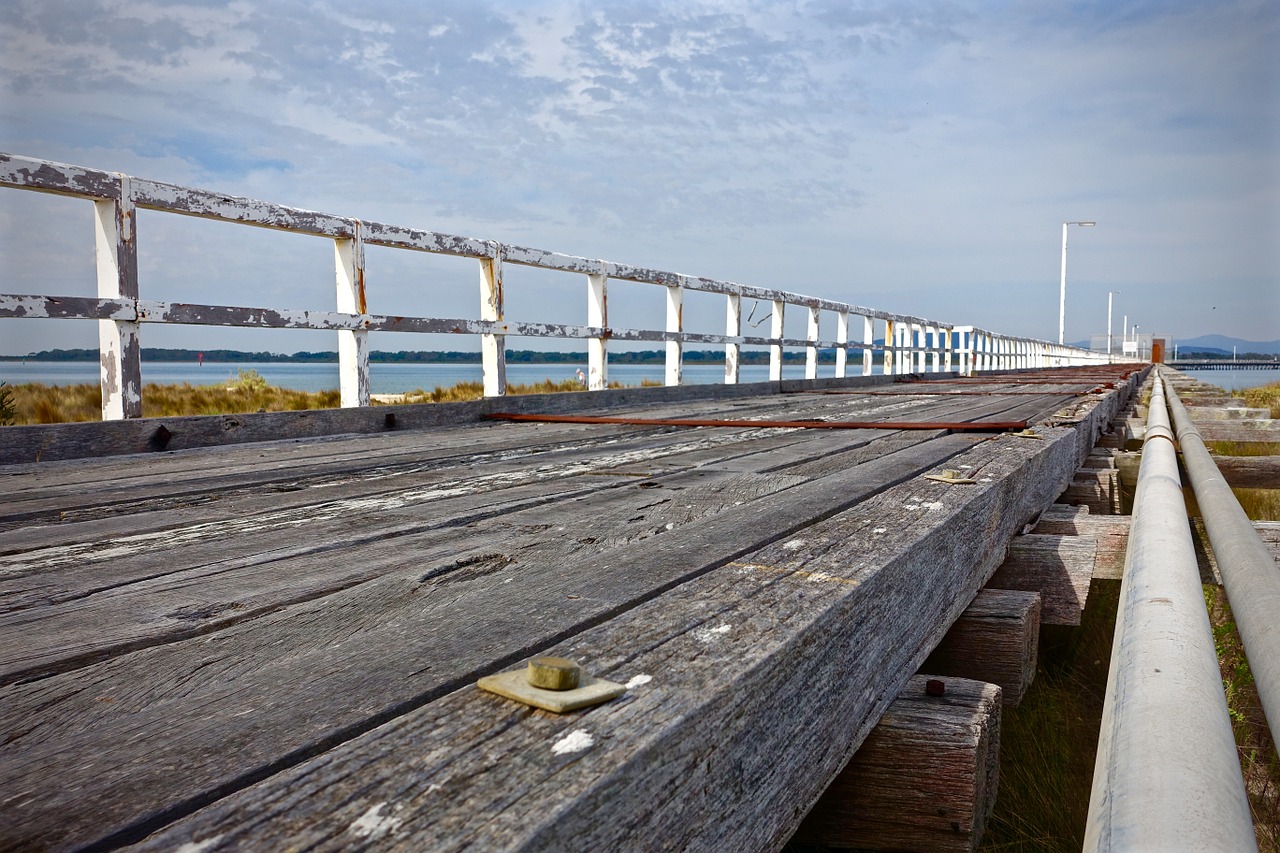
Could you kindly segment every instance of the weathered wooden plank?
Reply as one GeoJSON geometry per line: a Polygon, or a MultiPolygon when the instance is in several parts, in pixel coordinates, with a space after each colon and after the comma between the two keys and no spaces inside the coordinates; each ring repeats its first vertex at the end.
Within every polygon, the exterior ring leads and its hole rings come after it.
{"type": "MultiPolygon", "coordinates": [[[[248,619],[275,607],[308,599],[372,579],[402,561],[404,553],[415,553],[424,564],[449,560],[454,548],[512,549],[506,535],[480,535],[500,524],[504,531],[541,523],[536,508],[558,499],[582,501],[591,494],[590,513],[571,520],[574,530],[594,542],[627,541],[717,513],[731,500],[736,506],[801,482],[801,477],[777,474],[753,476],[697,470],[687,476],[645,481],[627,489],[609,488],[608,477],[592,478],[591,491],[571,486],[529,489],[518,495],[522,502],[457,502],[440,507],[432,524],[417,520],[414,505],[486,491],[496,477],[499,488],[520,484],[520,473],[478,475],[471,486],[463,482],[230,519],[224,524],[206,522],[184,531],[171,530],[0,558],[11,576],[0,585],[8,612],[0,613],[0,636],[25,634],[30,625],[40,625],[39,634],[0,653],[0,683],[28,679],[143,647],[199,634],[248,619]],[[641,511],[673,501],[653,491],[683,490],[679,511],[666,518],[663,511],[641,511]],[[111,572],[126,556],[133,583],[111,572]],[[104,562],[104,571],[86,574],[83,568],[95,558],[104,562]],[[459,546],[452,545],[464,523],[466,538],[459,546]],[[534,507],[534,520],[524,522],[527,507],[534,507]]],[[[532,485],[593,472],[561,464],[525,470],[532,485]]],[[[874,481],[879,465],[841,471],[851,492],[864,474],[874,481]]],[[[925,451],[927,465],[948,446],[925,451]]],[[[568,524],[560,507],[559,525],[568,524]]],[[[626,462],[614,456],[606,464],[626,462]]],[[[904,464],[900,453],[891,464],[904,464]]],[[[767,468],[768,456],[757,461],[767,468]]]]}
{"type": "MultiPolygon", "coordinates": [[[[430,464],[442,464],[467,453],[466,465],[494,459],[496,455],[597,447],[611,441],[610,451],[622,451],[628,443],[684,440],[667,428],[594,426],[568,429],[550,425],[537,431],[482,431],[455,427],[432,433],[430,447],[421,448],[421,437],[396,433],[309,444],[256,445],[248,449],[219,449],[217,466],[207,464],[207,453],[168,454],[103,466],[103,473],[93,481],[74,473],[84,468],[69,462],[54,467],[71,468],[72,477],[33,469],[10,473],[2,482],[8,497],[0,514],[0,530],[36,520],[66,521],[94,516],[83,511],[86,506],[109,506],[111,513],[130,509],[130,501],[180,496],[185,502],[213,491],[225,498],[237,488],[255,488],[278,481],[282,471],[291,475],[288,483],[278,488],[331,486],[346,479],[383,479],[421,472],[430,464]],[[376,454],[378,465],[369,464],[376,454]]],[[[868,416],[865,406],[850,401],[836,407],[817,398],[792,399],[773,396],[773,407],[789,402],[807,416],[831,413],[836,417],[856,404],[868,416]]],[[[814,439],[804,433],[781,439],[765,431],[742,430],[738,439],[727,433],[715,441],[800,442],[814,439]]],[[[948,418],[958,405],[912,401],[912,416],[948,418]]],[[[754,404],[733,407],[738,418],[767,417],[770,410],[754,404]]],[[[859,435],[869,439],[885,433],[867,430],[859,435]]],[[[881,403],[872,413],[894,405],[881,403]]]]}
{"type": "Polygon", "coordinates": [[[1215,456],[1214,461],[1219,471],[1229,486],[1239,488],[1280,489],[1280,456],[1215,456]]]}
{"type": "Polygon", "coordinates": [[[1270,419],[1270,408],[1250,407],[1241,405],[1213,407],[1201,405],[1187,408],[1192,421],[1198,426],[1203,423],[1216,423],[1222,421],[1230,421],[1270,419]]]}
{"type": "Polygon", "coordinates": [[[1205,441],[1264,442],[1280,442],[1280,427],[1275,419],[1250,420],[1218,422],[1203,422],[1196,425],[1197,430],[1205,441]]]}
{"type": "Polygon", "coordinates": [[[946,694],[931,697],[925,690],[929,676],[916,675],[895,700],[851,760],[804,819],[793,840],[806,843],[867,850],[922,851],[972,851],[978,848],[998,790],[1001,692],[997,685],[953,677],[944,678],[946,694]]]}
{"type": "Polygon", "coordinates": [[[942,641],[921,667],[921,672],[991,683],[1000,686],[1004,704],[1017,706],[1034,679],[1037,664],[1039,629],[1041,622],[1041,598],[1038,591],[1020,591],[989,586],[978,593],[970,605],[951,627],[942,641]]]}
{"type": "MultiPolygon", "coordinates": [[[[537,441],[527,437],[518,443],[504,442],[496,436],[492,451],[480,444],[461,453],[422,451],[416,459],[409,453],[402,462],[389,457],[388,464],[372,465],[356,457],[335,464],[279,466],[273,470],[217,472],[183,477],[158,472],[125,486],[109,481],[96,488],[82,488],[81,495],[57,493],[47,497],[36,491],[26,500],[15,500],[0,521],[7,528],[43,522],[67,522],[150,511],[173,502],[205,504],[200,523],[237,519],[261,508],[250,505],[267,492],[280,492],[272,506],[277,512],[308,505],[325,506],[342,499],[370,499],[403,491],[414,498],[414,489],[435,486],[452,486],[486,477],[495,488],[516,485],[533,477],[544,480],[579,474],[606,473],[621,466],[669,460],[678,466],[680,457],[709,449],[724,458],[814,438],[769,435],[771,431],[748,429],[730,432],[604,433],[578,436],[576,441],[537,441]]],[[[128,531],[139,532],[158,524],[149,520],[128,531]]],[[[870,433],[856,440],[872,440],[883,433],[870,433]]]]}
{"type": "Polygon", "coordinates": [[[131,178],[137,207],[255,226],[330,237],[349,238],[353,236],[356,220],[349,218],[211,191],[140,178],[131,178]]]}
{"type": "Polygon", "coordinates": [[[138,315],[136,301],[126,297],[110,298],[0,294],[0,317],[21,318],[73,318],[132,321],[136,320],[138,315]]]}
{"type": "MultiPolygon", "coordinates": [[[[1040,622],[1046,625],[1079,625],[1087,600],[1090,584],[1098,559],[1098,543],[1094,537],[1085,535],[1068,536],[1034,533],[1015,537],[1010,544],[1008,555],[991,579],[990,584],[993,588],[1038,592],[1042,599],[1040,622]]],[[[1124,543],[1112,543],[1113,548],[1119,545],[1119,562],[1122,567],[1124,543]]],[[[1128,520],[1126,516],[1122,535],[1127,543],[1128,520]]],[[[1042,520],[1035,530],[1041,530],[1045,524],[1042,520]]]]}
{"type": "MultiPolygon", "coordinates": [[[[713,385],[612,389],[584,394],[554,394],[513,396],[458,403],[407,404],[388,411],[385,407],[278,412],[174,418],[145,418],[120,421],[7,427],[5,444],[0,447],[0,464],[6,465],[122,454],[156,452],[155,435],[161,425],[171,434],[163,450],[176,451],[190,448],[350,434],[375,434],[398,430],[421,430],[440,426],[474,423],[493,411],[528,412],[556,412],[745,398],[778,389],[778,383],[750,383],[737,385],[713,385]],[[387,415],[394,415],[394,424],[387,421],[387,415]]],[[[894,377],[873,376],[818,380],[813,387],[855,387],[889,384],[894,377]]]]}
{"type": "Polygon", "coordinates": [[[642,836],[656,847],[763,849],[779,846],[898,692],[995,566],[1001,543],[1057,492],[1078,463],[1074,439],[1063,431],[1042,442],[986,441],[964,455],[985,476],[971,489],[913,482],[894,488],[845,513],[686,582],[678,589],[548,650],[585,661],[592,672],[626,683],[644,674],[625,699],[567,718],[552,719],[463,688],[256,787],[231,796],[151,840],[156,849],[193,841],[217,850],[240,843],[341,845],[364,814],[387,812],[401,821],[386,843],[436,848],[611,849],[642,836]],[[894,530],[877,526],[893,516],[894,530]],[[576,753],[567,744],[592,744],[576,753]]]}
{"type": "Polygon", "coordinates": [[[72,165],[30,158],[8,153],[0,153],[0,184],[32,190],[98,200],[115,200],[120,198],[120,183],[116,174],[72,165]]]}
{"type": "MultiPolygon", "coordinates": [[[[349,435],[217,448],[218,472],[208,473],[207,456],[191,450],[117,459],[17,465],[6,467],[4,486],[8,495],[20,495],[26,482],[43,495],[77,494],[101,481],[97,488],[116,492],[124,485],[156,475],[172,477],[179,473],[221,477],[228,473],[247,473],[259,479],[277,469],[322,463],[349,463],[348,468],[370,467],[370,459],[376,456],[379,471],[401,459],[411,464],[419,454],[431,458],[450,450],[492,453],[528,445],[535,448],[554,441],[599,440],[620,436],[662,435],[666,429],[582,427],[568,425],[546,426],[534,431],[487,423],[485,431],[476,429],[474,423],[432,426],[427,436],[417,431],[399,430],[373,435],[349,435]]],[[[770,412],[779,406],[803,402],[774,395],[765,395],[757,399],[726,400],[718,404],[721,409],[748,414],[770,412]]],[[[579,405],[590,409],[588,395],[556,395],[575,398],[579,405]]],[[[678,402],[671,411],[684,411],[678,402]]],[[[393,415],[399,408],[384,410],[393,415]]]]}
{"type": "Polygon", "coordinates": [[[1086,506],[1095,514],[1118,514],[1122,509],[1118,470],[1112,469],[1080,469],[1076,474],[1072,482],[1059,499],[1063,503],[1086,506]]]}
{"type": "MultiPolygon", "coordinates": [[[[278,475],[278,470],[329,464],[345,470],[392,470],[397,461],[409,463],[456,453],[492,454],[528,446],[534,449],[553,442],[604,440],[626,435],[655,435],[666,431],[639,428],[591,428],[569,425],[546,426],[535,433],[500,424],[487,424],[483,431],[471,423],[430,427],[428,436],[419,431],[395,430],[378,434],[323,436],[292,440],[107,458],[65,460],[6,466],[5,495],[14,499],[25,491],[38,491],[41,496],[75,495],[94,489],[116,492],[129,484],[162,482],[180,475],[188,480],[204,477],[222,480],[229,474],[248,474],[248,482],[266,481],[278,475]],[[208,457],[216,451],[217,471],[211,472],[208,457]]],[[[723,404],[735,411],[767,411],[780,404],[778,396],[766,395],[759,399],[726,400],[723,404]]],[[[383,410],[394,415],[398,408],[383,410]]]]}
{"type": "MultiPolygon", "coordinates": [[[[575,559],[561,541],[559,552],[530,564],[509,563],[504,552],[433,575],[431,564],[418,564],[356,588],[200,639],[158,647],[86,670],[9,689],[1,706],[8,746],[0,749],[0,772],[13,767],[20,778],[2,777],[3,785],[42,790],[36,799],[54,806],[52,787],[75,799],[80,817],[67,819],[67,804],[13,818],[42,824],[41,832],[82,837],[111,825],[129,823],[165,805],[217,788],[346,730],[457,688],[479,668],[514,658],[669,586],[853,504],[877,487],[838,473],[777,504],[758,502],[729,507],[720,515],[641,539],[628,549],[575,559]],[[32,771],[64,751],[117,755],[120,768],[132,767],[126,794],[98,762],[84,777],[65,767],[58,775],[32,771]],[[32,732],[30,708],[32,701],[70,731],[46,724],[32,732]],[[188,787],[177,791],[164,766],[183,765],[188,787]],[[142,769],[127,756],[140,748],[161,761],[142,769]],[[130,696],[171,696],[163,704],[139,706],[130,696]],[[271,650],[297,646],[300,636],[307,642],[280,661],[271,650]],[[148,729],[146,746],[137,741],[140,724],[148,729]],[[232,742],[250,746],[229,754],[225,745],[232,742]],[[123,707],[91,698],[117,696],[123,707]],[[281,701],[282,685],[292,685],[289,701],[281,701]],[[103,680],[90,688],[85,681],[96,674],[103,680]],[[164,686],[138,688],[158,679],[164,686]]],[[[900,455],[879,461],[881,487],[911,477],[917,468],[900,455]]],[[[945,437],[913,450],[935,460],[973,445],[971,438],[945,437]]]]}
{"type": "MultiPolygon", "coordinates": [[[[485,432],[454,427],[432,432],[430,445],[424,449],[418,436],[402,433],[352,437],[339,441],[254,445],[249,448],[218,449],[219,464],[210,467],[201,451],[158,455],[103,464],[96,478],[83,463],[67,462],[49,466],[53,471],[18,465],[3,482],[8,497],[0,514],[0,526],[9,528],[45,518],[61,522],[96,517],[84,508],[99,505],[101,514],[133,510],[133,502],[177,496],[185,503],[212,492],[224,499],[240,488],[330,487],[347,479],[380,480],[412,474],[459,459],[470,465],[507,454],[512,456],[573,447],[586,448],[612,442],[611,451],[639,441],[679,441],[666,428],[582,427],[547,426],[535,431],[516,431],[509,427],[485,432]],[[286,471],[291,476],[283,486],[277,480],[286,471]]],[[[800,442],[814,438],[797,433],[785,438],[745,430],[740,440],[774,444],[785,441],[800,442]]],[[[747,418],[769,411],[745,402],[731,404],[738,416],[747,418]]],[[[807,403],[805,410],[818,415],[812,400],[792,400],[807,403]]],[[[866,431],[868,439],[884,433],[866,431]]],[[[774,406],[787,399],[774,397],[774,406]]],[[[935,406],[923,412],[939,412],[935,406]]],[[[945,418],[950,406],[941,409],[945,418]]]]}

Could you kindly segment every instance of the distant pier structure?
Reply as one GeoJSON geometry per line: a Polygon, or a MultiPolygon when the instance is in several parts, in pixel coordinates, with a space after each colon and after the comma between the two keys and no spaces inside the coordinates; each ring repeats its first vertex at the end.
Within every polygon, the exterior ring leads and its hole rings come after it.
{"type": "Polygon", "coordinates": [[[1179,370],[1275,370],[1280,369],[1280,356],[1269,359],[1234,360],[1230,359],[1185,359],[1169,361],[1167,365],[1179,370]]]}

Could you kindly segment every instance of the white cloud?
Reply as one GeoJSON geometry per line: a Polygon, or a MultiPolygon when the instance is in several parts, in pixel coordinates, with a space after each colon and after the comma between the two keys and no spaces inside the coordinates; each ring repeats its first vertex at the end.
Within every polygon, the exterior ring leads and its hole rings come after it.
{"type": "MultiPolygon", "coordinates": [[[[1059,226],[1064,218],[1095,218],[1101,225],[1073,243],[1067,334],[1079,338],[1096,329],[1107,288],[1123,288],[1130,308],[1178,335],[1217,331],[1280,338],[1277,145],[1280,11],[1262,0],[1177,4],[1014,4],[793,2],[509,2],[367,3],[358,9],[326,2],[77,2],[74,15],[56,3],[12,2],[0,24],[3,149],[341,213],[790,289],[1043,337],[1055,332],[1059,226]],[[1211,291],[1237,295],[1221,329],[1179,309],[1211,291]]],[[[0,264],[17,292],[45,287],[15,228],[0,237],[0,264]]],[[[230,302],[250,302],[256,292],[229,281],[230,302]]],[[[0,192],[0,214],[16,208],[0,192]]]]}

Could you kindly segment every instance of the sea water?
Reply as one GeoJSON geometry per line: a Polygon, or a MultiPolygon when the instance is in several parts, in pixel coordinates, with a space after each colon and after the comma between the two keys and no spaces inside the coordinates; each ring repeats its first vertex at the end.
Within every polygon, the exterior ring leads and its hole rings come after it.
{"type": "MultiPolygon", "coordinates": [[[[207,385],[228,384],[236,379],[239,370],[255,370],[272,386],[309,392],[337,389],[340,382],[337,363],[243,362],[232,363],[142,362],[143,383],[207,385]]],[[[481,364],[432,364],[370,363],[370,391],[375,394],[393,394],[482,381],[481,364]]],[[[0,363],[0,380],[9,384],[38,383],[47,385],[96,384],[99,380],[97,362],[70,362],[4,361],[0,363]]],[[[507,381],[511,384],[530,384],[549,380],[557,382],[574,379],[579,369],[586,371],[586,364],[507,364],[507,381]]],[[[645,381],[663,383],[665,371],[663,364],[609,365],[608,380],[636,386],[645,381]]],[[[724,365],[684,365],[683,379],[686,384],[723,383],[724,365]]],[[[768,365],[743,365],[740,370],[740,383],[767,381],[768,365]]],[[[783,378],[803,379],[804,365],[784,365],[783,378]]],[[[819,365],[819,376],[834,377],[834,365],[819,365]]]]}

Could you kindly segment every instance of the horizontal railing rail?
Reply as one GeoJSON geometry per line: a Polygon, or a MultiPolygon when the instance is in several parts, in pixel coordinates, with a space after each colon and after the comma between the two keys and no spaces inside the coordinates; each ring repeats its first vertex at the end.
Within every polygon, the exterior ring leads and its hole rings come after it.
{"type": "Polygon", "coordinates": [[[785,291],[328,214],[83,167],[0,153],[0,185],[91,200],[95,206],[97,298],[0,293],[0,317],[98,320],[104,420],[141,416],[141,323],[157,323],[333,331],[337,333],[341,403],[344,407],[369,405],[369,332],[402,332],[479,335],[485,395],[501,396],[506,390],[505,336],[585,340],[588,352],[588,387],[594,391],[607,387],[609,341],[664,343],[666,385],[681,384],[685,344],[724,346],[726,384],[739,382],[742,346],[769,347],[769,380],[781,379],[784,350],[805,350],[805,378],[818,379],[819,350],[835,350],[834,377],[848,376],[850,352],[861,352],[861,375],[870,375],[877,359],[884,374],[958,370],[962,373],[1103,363],[1120,357],[1023,337],[1001,335],[973,325],[953,324],[785,291]],[[144,300],[140,296],[134,222],[138,208],[323,237],[335,243],[336,310],[281,309],[144,300]],[[478,317],[463,318],[419,317],[369,313],[365,275],[364,246],[379,246],[476,259],[480,268],[478,317]],[[506,319],[502,268],[508,264],[583,275],[588,279],[586,324],[524,322],[506,319]],[[661,330],[613,326],[608,320],[607,287],[609,280],[659,286],[665,290],[665,325],[661,330]],[[723,295],[726,299],[725,334],[687,331],[682,317],[685,291],[723,295]],[[742,299],[764,301],[771,305],[769,335],[743,334],[742,299]],[[803,339],[783,335],[787,307],[805,310],[808,325],[803,339]],[[836,318],[835,339],[819,335],[824,313],[836,318]]]}

